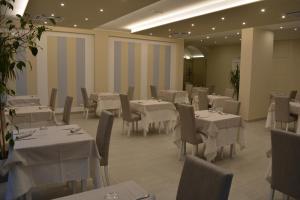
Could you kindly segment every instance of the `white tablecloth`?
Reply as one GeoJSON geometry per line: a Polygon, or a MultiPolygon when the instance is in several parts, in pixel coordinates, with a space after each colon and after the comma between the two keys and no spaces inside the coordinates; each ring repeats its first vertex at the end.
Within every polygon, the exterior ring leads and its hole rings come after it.
{"type": "Polygon", "coordinates": [[[95,101],[97,102],[96,114],[99,116],[100,116],[102,110],[116,110],[120,112],[121,108],[121,106],[119,94],[113,93],[93,93],[90,98],[95,101]]]}
{"type": "MultiPolygon", "coordinates": [[[[207,135],[209,137],[204,141],[206,145],[204,155],[209,161],[213,160],[217,154],[218,148],[228,145],[238,143],[242,150],[245,146],[245,139],[243,129],[243,125],[241,117],[236,115],[220,113],[216,112],[211,112],[207,110],[200,111],[196,111],[195,116],[196,128],[207,135]]],[[[175,143],[181,142],[181,133],[180,126],[177,126],[173,138],[175,143]]]]}
{"type": "Polygon", "coordinates": [[[141,113],[142,123],[143,128],[144,132],[144,135],[146,135],[149,129],[149,125],[152,123],[160,123],[164,124],[166,129],[168,133],[173,131],[178,119],[178,114],[175,107],[172,103],[164,101],[152,100],[135,100],[130,102],[131,108],[134,111],[141,113]]]}
{"type": "Polygon", "coordinates": [[[45,130],[36,129],[23,129],[21,134],[31,133],[35,130],[35,132],[30,136],[16,141],[13,150],[10,150],[8,158],[1,172],[9,171],[9,176],[7,186],[6,200],[14,199],[28,192],[34,187],[39,186],[44,184],[63,183],[67,181],[76,181],[85,180],[92,177],[97,184],[98,188],[100,185],[100,178],[99,174],[100,170],[100,165],[99,161],[100,157],[97,149],[95,140],[88,134],[83,129],[76,133],[71,134],[70,129],[79,127],[76,125],[68,125],[64,126],[49,127],[45,130]]]}
{"type": "MultiPolygon", "coordinates": [[[[232,98],[230,97],[218,95],[208,95],[207,98],[208,96],[209,105],[211,105],[213,107],[222,107],[224,106],[224,102],[227,100],[231,100],[232,98]]],[[[197,95],[193,97],[193,105],[195,110],[198,110],[198,97],[197,95]]]]}
{"type": "Polygon", "coordinates": [[[40,124],[37,126],[39,126],[43,125],[39,122],[45,122],[45,124],[48,124],[48,122],[53,121],[53,113],[51,109],[47,106],[29,106],[25,107],[10,107],[10,109],[14,109],[17,115],[12,118],[9,115],[8,110],[5,112],[7,119],[15,125],[16,125],[20,128],[31,128],[36,127],[35,124],[40,124]]]}
{"type": "MultiPolygon", "coordinates": [[[[275,120],[275,104],[276,103],[272,102],[269,107],[268,111],[267,118],[265,126],[267,128],[272,128],[274,126],[275,120]]],[[[295,114],[299,116],[300,114],[300,103],[298,102],[290,102],[290,107],[289,105],[290,110],[290,113],[295,114]]],[[[297,123],[297,128],[296,133],[299,134],[300,134],[300,122],[299,117],[297,123]]]]}
{"type": "Polygon", "coordinates": [[[161,90],[158,96],[160,100],[176,103],[185,104],[189,104],[188,93],[186,91],[172,90],[161,90]]]}
{"type": "Polygon", "coordinates": [[[22,106],[36,106],[40,105],[40,101],[39,97],[38,97],[34,95],[27,95],[25,96],[9,96],[7,100],[8,105],[11,106],[17,107],[22,106]]]}
{"type": "MultiPolygon", "coordinates": [[[[113,192],[117,194],[119,198],[117,199],[122,200],[134,200],[144,196],[148,194],[143,188],[132,181],[129,181],[99,189],[89,191],[77,194],[64,197],[56,199],[57,200],[105,200],[105,195],[106,195],[113,192]]],[[[146,198],[142,200],[151,200],[148,198],[146,198]]]]}

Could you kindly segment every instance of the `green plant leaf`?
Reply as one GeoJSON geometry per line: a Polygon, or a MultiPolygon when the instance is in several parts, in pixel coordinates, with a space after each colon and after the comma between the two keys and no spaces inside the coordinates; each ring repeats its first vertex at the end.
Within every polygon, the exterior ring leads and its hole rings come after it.
{"type": "Polygon", "coordinates": [[[33,56],[36,56],[38,53],[38,49],[36,47],[30,46],[29,47],[29,48],[33,56]]]}

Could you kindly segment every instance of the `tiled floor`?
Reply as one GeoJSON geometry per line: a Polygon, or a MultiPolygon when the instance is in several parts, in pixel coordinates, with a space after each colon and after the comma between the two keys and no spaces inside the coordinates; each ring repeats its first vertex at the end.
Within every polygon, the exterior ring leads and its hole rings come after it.
{"type": "MultiPolygon", "coordinates": [[[[150,133],[147,137],[143,137],[142,133],[138,134],[133,134],[130,138],[122,134],[122,120],[115,119],[111,140],[109,164],[110,162],[110,172],[112,184],[128,180],[134,180],[150,192],[154,193],[159,200],[173,200],[175,199],[183,162],[178,160],[178,148],[173,144],[171,135],[154,133],[150,133]]],[[[232,159],[228,158],[228,147],[227,150],[226,158],[215,162],[215,164],[222,167],[230,170],[234,173],[234,177],[229,200],[264,200],[268,198],[270,192],[269,185],[265,179],[266,172],[270,161],[266,157],[266,152],[270,146],[270,132],[264,129],[264,121],[256,121],[258,122],[245,123],[245,131],[247,146],[243,151],[238,151],[236,156],[232,159]]],[[[67,187],[61,186],[48,186],[34,190],[33,199],[49,199],[69,194],[70,192],[67,187]]],[[[81,115],[75,114],[72,117],[72,123],[76,123],[88,131],[91,135],[95,136],[98,120],[97,118],[91,118],[87,120],[82,119],[81,115]]],[[[0,193],[3,198],[5,189],[5,183],[0,186],[0,193]]],[[[278,200],[282,198],[282,195],[277,195],[278,200]]]]}

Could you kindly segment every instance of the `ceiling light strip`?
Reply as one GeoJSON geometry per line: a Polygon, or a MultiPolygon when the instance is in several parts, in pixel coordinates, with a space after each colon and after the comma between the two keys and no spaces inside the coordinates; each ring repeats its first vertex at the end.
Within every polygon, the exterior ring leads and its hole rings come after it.
{"type": "Polygon", "coordinates": [[[167,24],[187,19],[194,17],[203,15],[215,12],[240,6],[260,1],[262,0],[212,0],[210,1],[202,2],[186,7],[172,11],[166,13],[152,18],[140,21],[136,23],[131,24],[125,27],[127,29],[131,30],[132,33],[148,29],[167,24]]]}

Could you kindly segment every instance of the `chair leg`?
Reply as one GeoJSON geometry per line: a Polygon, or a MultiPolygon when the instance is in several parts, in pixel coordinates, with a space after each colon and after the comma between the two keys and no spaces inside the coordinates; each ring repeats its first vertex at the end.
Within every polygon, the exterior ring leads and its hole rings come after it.
{"type": "Polygon", "coordinates": [[[192,155],[195,156],[196,156],[198,152],[198,144],[194,145],[193,144],[192,155]]]}
{"type": "Polygon", "coordinates": [[[138,121],[136,121],[136,132],[138,132],[138,121]]]}
{"type": "Polygon", "coordinates": [[[123,119],[122,128],[122,134],[124,134],[124,125],[125,121],[123,119]]]}
{"type": "Polygon", "coordinates": [[[288,131],[289,127],[289,123],[287,121],[286,125],[286,129],[284,130],[288,131]]]}
{"type": "Polygon", "coordinates": [[[108,165],[104,166],[104,172],[106,184],[108,187],[110,184],[109,177],[108,166],[106,166],[108,165]]]}
{"type": "Polygon", "coordinates": [[[130,136],[130,131],[131,133],[130,126],[129,122],[126,122],[127,126],[127,136],[130,136]]]}
{"type": "Polygon", "coordinates": [[[134,121],[132,123],[132,132],[135,132],[135,128],[134,121]]]}
{"type": "Polygon", "coordinates": [[[86,119],[88,119],[89,111],[89,109],[86,109],[86,119]]]}
{"type": "Polygon", "coordinates": [[[270,198],[270,200],[273,200],[274,199],[275,191],[274,189],[271,189],[270,198]]]}
{"type": "Polygon", "coordinates": [[[231,144],[230,147],[230,158],[232,158],[235,150],[235,144],[231,144]]]}

